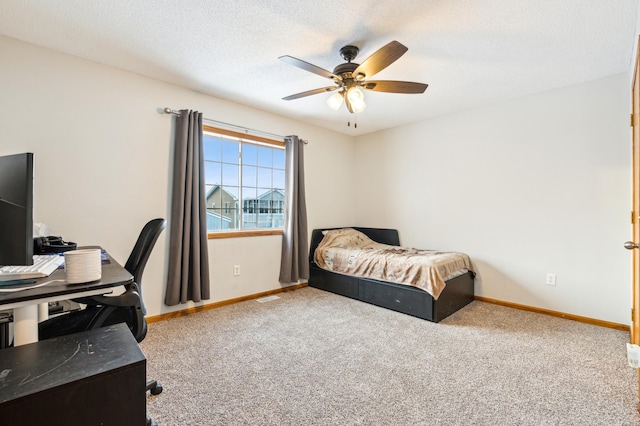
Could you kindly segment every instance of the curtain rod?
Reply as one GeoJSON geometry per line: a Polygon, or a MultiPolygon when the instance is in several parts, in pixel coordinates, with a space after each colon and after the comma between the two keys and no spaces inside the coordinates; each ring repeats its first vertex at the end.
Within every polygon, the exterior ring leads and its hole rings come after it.
{"type": "MultiPolygon", "coordinates": [[[[278,135],[270,133],[248,128],[241,126],[211,119],[203,118],[203,121],[214,124],[228,127],[240,130],[246,133],[253,133],[257,135],[262,135],[267,136],[271,138],[279,139],[285,141],[285,136],[278,135]]],[[[180,111],[165,107],[163,111],[166,114],[180,115],[180,111]]],[[[308,140],[301,140],[306,144],[308,144],[308,140]]]]}

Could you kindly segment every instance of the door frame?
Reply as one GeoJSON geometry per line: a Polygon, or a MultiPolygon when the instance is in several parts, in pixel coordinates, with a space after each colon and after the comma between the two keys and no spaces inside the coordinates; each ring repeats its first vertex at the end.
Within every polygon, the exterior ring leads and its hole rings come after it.
{"type": "MultiPolygon", "coordinates": [[[[632,87],[632,110],[630,122],[632,129],[632,209],[631,215],[632,231],[632,242],[636,244],[640,244],[640,121],[640,37],[638,37],[638,41],[632,87]]],[[[636,344],[640,344],[640,249],[634,248],[632,251],[632,281],[632,288],[631,333],[631,343],[636,344]]],[[[640,369],[638,369],[638,411],[640,411],[640,369]]]]}

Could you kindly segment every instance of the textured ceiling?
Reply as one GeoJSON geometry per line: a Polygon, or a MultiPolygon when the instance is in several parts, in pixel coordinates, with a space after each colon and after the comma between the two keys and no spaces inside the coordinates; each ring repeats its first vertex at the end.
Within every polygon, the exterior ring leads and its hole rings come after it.
{"type": "MultiPolygon", "coordinates": [[[[0,0],[0,34],[187,87],[192,89],[352,135],[371,132],[533,93],[631,70],[638,0],[351,0],[347,1],[207,0],[119,0],[99,1],[77,0],[0,0]],[[410,49],[400,59],[376,75],[375,79],[405,80],[430,84],[424,95],[365,92],[367,110],[357,115],[358,129],[346,125],[350,117],[344,106],[336,113],[324,102],[329,95],[325,93],[285,102],[283,96],[330,85],[330,81],[277,60],[279,56],[290,55],[331,71],[340,62],[339,48],[350,43],[360,47],[358,63],[393,39],[410,49]]],[[[185,108],[189,105],[165,105],[174,108],[185,108]]]]}

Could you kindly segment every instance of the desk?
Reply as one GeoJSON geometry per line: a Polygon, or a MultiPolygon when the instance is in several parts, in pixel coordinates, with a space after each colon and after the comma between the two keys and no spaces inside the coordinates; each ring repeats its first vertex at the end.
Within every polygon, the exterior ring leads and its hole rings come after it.
{"type": "MultiPolygon", "coordinates": [[[[64,282],[57,282],[37,288],[7,293],[0,293],[0,310],[13,309],[14,315],[14,347],[38,341],[38,304],[102,294],[112,293],[112,288],[133,283],[133,276],[109,255],[107,261],[102,263],[102,275],[101,280],[88,283],[76,284],[68,284],[64,282]]],[[[63,269],[58,269],[49,277],[38,279],[35,284],[52,280],[65,280],[65,273],[63,269]]],[[[34,286],[34,284],[28,284],[24,287],[34,286]]]]}

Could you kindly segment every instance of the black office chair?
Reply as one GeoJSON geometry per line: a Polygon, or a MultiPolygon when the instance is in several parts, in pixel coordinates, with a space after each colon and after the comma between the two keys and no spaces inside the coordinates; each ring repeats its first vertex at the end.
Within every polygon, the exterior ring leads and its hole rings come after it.
{"type": "MultiPolygon", "coordinates": [[[[44,340],[50,338],[102,327],[122,322],[126,322],[136,340],[140,342],[145,338],[147,331],[147,324],[145,319],[146,311],[141,293],[141,284],[143,272],[148,259],[157,240],[166,225],[166,219],[154,219],[147,223],[143,228],[125,265],[125,269],[133,275],[133,282],[125,287],[125,291],[121,295],[111,296],[92,296],[73,300],[88,306],[84,309],[60,315],[39,323],[39,339],[44,340]]],[[[155,395],[162,393],[162,385],[155,380],[148,380],[145,389],[155,395]]]]}

